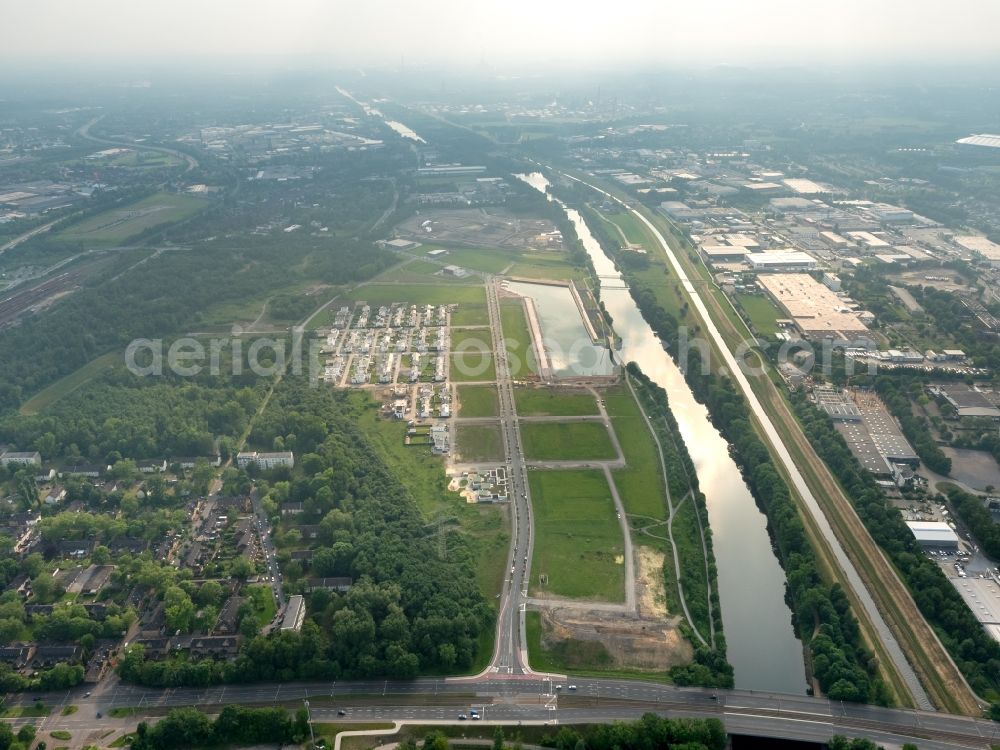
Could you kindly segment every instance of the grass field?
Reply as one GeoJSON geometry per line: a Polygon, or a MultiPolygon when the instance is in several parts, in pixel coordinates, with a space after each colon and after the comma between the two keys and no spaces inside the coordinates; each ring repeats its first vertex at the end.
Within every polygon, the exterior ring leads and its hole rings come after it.
{"type": "Polygon", "coordinates": [[[48,716],[51,712],[51,708],[42,704],[40,708],[34,704],[30,706],[13,706],[0,708],[0,718],[28,718],[48,716]]]}
{"type": "Polygon", "coordinates": [[[778,332],[777,319],[783,317],[779,310],[773,305],[769,299],[762,295],[738,294],[737,301],[750,319],[753,327],[760,336],[772,337],[778,332]]]}
{"type": "Polygon", "coordinates": [[[152,227],[185,219],[207,205],[205,200],[187,195],[158,193],[128,206],[109,210],[70,226],[56,234],[56,239],[100,245],[108,245],[123,242],[152,227]]]}
{"type": "MultiPolygon", "coordinates": [[[[615,213],[608,213],[604,214],[605,218],[619,228],[624,235],[628,243],[635,244],[644,245],[647,238],[646,232],[644,228],[632,214],[622,211],[615,213]]],[[[617,236],[616,232],[611,236],[617,236]]]]}
{"type": "Polygon", "coordinates": [[[28,416],[35,415],[43,411],[63,397],[101,374],[108,369],[123,362],[123,356],[121,352],[111,352],[88,363],[77,370],[52,384],[33,396],[20,407],[20,414],[28,416]]]}
{"type": "Polygon", "coordinates": [[[481,304],[466,304],[460,305],[458,309],[454,310],[452,314],[451,321],[451,326],[489,326],[489,314],[485,303],[481,304]]]}
{"type": "Polygon", "coordinates": [[[483,353],[473,350],[464,353],[452,355],[450,366],[450,380],[457,382],[494,381],[496,377],[494,361],[491,353],[483,353]]]}
{"type": "Polygon", "coordinates": [[[550,258],[546,257],[535,257],[514,263],[506,272],[507,276],[520,278],[557,280],[568,281],[572,279],[582,280],[588,275],[585,269],[575,267],[560,256],[550,258]]]}
{"type": "Polygon", "coordinates": [[[602,472],[594,470],[574,470],[570,471],[533,471],[529,473],[536,536],[532,566],[532,589],[537,593],[585,599],[594,599],[617,602],[624,600],[624,580],[623,541],[610,490],[602,472]]]}
{"type": "Polygon", "coordinates": [[[520,253],[515,250],[492,248],[452,248],[448,247],[448,254],[441,259],[449,264],[472,270],[481,271],[495,274],[500,272],[519,257],[520,253]]]}
{"type": "Polygon", "coordinates": [[[613,470],[614,478],[627,513],[641,515],[662,520],[667,517],[665,495],[660,464],[655,444],[643,419],[635,400],[627,388],[619,386],[605,392],[606,405],[627,462],[627,468],[613,470]]]}
{"type": "Polygon", "coordinates": [[[599,414],[596,402],[592,394],[588,391],[566,388],[543,388],[522,387],[514,389],[514,395],[517,412],[520,416],[587,416],[599,414]]]}
{"type": "Polygon", "coordinates": [[[460,311],[463,305],[477,305],[486,310],[485,288],[480,284],[437,284],[436,280],[432,283],[412,283],[408,284],[380,283],[375,282],[356,287],[345,295],[345,299],[364,301],[372,305],[396,303],[421,304],[431,304],[435,305],[457,303],[460,311]]]}
{"type": "Polygon", "coordinates": [[[609,460],[617,457],[607,430],[602,422],[588,422],[522,422],[520,428],[525,457],[534,460],[609,460]]]}
{"type": "Polygon", "coordinates": [[[492,417],[498,415],[498,395],[495,387],[490,385],[478,386],[458,386],[459,417],[492,417]]]}
{"type": "Polygon", "coordinates": [[[457,450],[463,461],[471,462],[482,461],[494,461],[503,460],[504,456],[502,438],[499,425],[485,424],[467,424],[456,427],[456,436],[457,450]]]}
{"type": "Polygon", "coordinates": [[[441,274],[442,266],[428,261],[415,260],[409,263],[388,270],[378,276],[378,282],[423,283],[457,284],[462,283],[468,284],[470,280],[441,274]]]}
{"type": "Polygon", "coordinates": [[[492,340],[489,329],[473,329],[463,330],[459,329],[452,332],[450,345],[452,353],[462,353],[467,352],[471,354],[491,352],[493,347],[492,340]]]}
{"type": "Polygon", "coordinates": [[[512,377],[516,378],[537,372],[537,364],[531,343],[532,339],[528,326],[523,303],[520,299],[503,299],[500,304],[501,324],[512,377]]]}

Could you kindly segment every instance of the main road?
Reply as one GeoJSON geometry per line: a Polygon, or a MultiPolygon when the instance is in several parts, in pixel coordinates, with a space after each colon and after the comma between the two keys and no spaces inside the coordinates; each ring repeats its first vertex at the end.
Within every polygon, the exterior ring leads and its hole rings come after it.
{"type": "Polygon", "coordinates": [[[510,549],[507,564],[509,572],[500,595],[500,605],[497,618],[495,646],[493,657],[484,674],[495,673],[513,675],[525,675],[529,673],[526,638],[525,611],[534,539],[532,531],[530,492],[513,391],[513,382],[501,325],[499,297],[500,279],[488,276],[486,280],[487,305],[490,322],[499,406],[498,415],[506,458],[512,529],[510,549]]]}
{"type": "MultiPolygon", "coordinates": [[[[821,698],[738,690],[716,691],[629,680],[577,678],[571,691],[569,684],[554,685],[551,678],[500,673],[465,682],[451,679],[421,679],[410,681],[345,681],[217,686],[210,688],[157,689],[118,684],[88,694],[83,686],[61,694],[44,723],[44,730],[65,729],[75,733],[108,729],[117,722],[107,716],[114,707],[134,709],[120,727],[125,730],[146,716],[158,716],[171,707],[196,706],[209,712],[227,704],[296,706],[308,698],[314,720],[345,722],[401,721],[418,724],[441,722],[457,723],[459,715],[476,706],[485,720],[500,723],[588,723],[635,718],[648,711],[675,717],[713,717],[724,721],[728,732],[826,742],[834,734],[862,736],[893,747],[911,741],[924,750],[943,750],[947,748],[987,748],[1000,739],[997,723],[936,712],[893,709],[831,701],[821,698]],[[62,716],[62,708],[76,705],[76,711],[62,716]]],[[[29,693],[11,697],[10,705],[32,705],[29,693]]]]}

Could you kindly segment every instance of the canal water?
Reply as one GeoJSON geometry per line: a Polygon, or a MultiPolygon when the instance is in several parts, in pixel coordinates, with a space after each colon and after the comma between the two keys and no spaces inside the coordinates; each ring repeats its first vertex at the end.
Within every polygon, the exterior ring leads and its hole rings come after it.
{"type": "MultiPolygon", "coordinates": [[[[802,645],[793,632],[790,611],[784,600],[785,577],[772,548],[764,514],[759,509],[729,452],[727,442],[710,422],[706,407],[697,402],[675,363],[641,315],[621,277],[577,211],[563,206],[593,263],[602,287],[600,297],[613,320],[614,328],[622,343],[619,359],[623,362],[635,361],[645,374],[667,391],[671,409],[696,469],[701,491],[706,497],[715,555],[728,661],[733,665],[736,688],[797,694],[806,692],[802,645]]],[[[544,193],[547,183],[543,175],[536,173],[519,177],[544,193]]]]}
{"type": "Polygon", "coordinates": [[[593,344],[581,318],[581,314],[569,288],[564,286],[525,282],[508,282],[504,285],[512,292],[525,297],[530,297],[535,308],[548,361],[554,375],[559,377],[578,376],[606,376],[614,373],[614,363],[607,348],[593,344]]]}

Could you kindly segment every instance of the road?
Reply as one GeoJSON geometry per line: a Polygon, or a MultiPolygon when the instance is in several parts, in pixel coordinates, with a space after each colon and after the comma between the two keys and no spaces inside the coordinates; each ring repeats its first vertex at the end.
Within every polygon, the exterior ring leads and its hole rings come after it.
{"type": "Polygon", "coordinates": [[[182,159],[187,165],[184,173],[189,172],[198,167],[198,162],[196,158],[184,152],[161,146],[156,146],[126,141],[118,141],[101,138],[90,135],[89,131],[92,126],[102,119],[105,115],[100,115],[87,122],[75,132],[78,136],[99,144],[117,146],[146,151],[150,151],[167,154],[182,159]]]}
{"type": "Polygon", "coordinates": [[[835,558],[855,596],[862,606],[893,665],[910,691],[917,706],[930,711],[933,707],[925,690],[856,568],[841,545],[824,513],[766,411],[757,397],[739,364],[727,345],[695,286],[688,277],[668,242],[656,226],[640,212],[607,191],[570,175],[566,176],[598,192],[619,204],[647,227],[661,247],[702,321],[703,328],[713,340],[733,380],[738,386],[760,426],[762,434],[773,450],[835,558]]]}
{"type": "MultiPolygon", "coordinates": [[[[636,718],[647,710],[674,717],[714,717],[723,720],[729,732],[822,741],[837,733],[865,737],[891,746],[914,741],[923,750],[942,750],[946,748],[984,748],[1000,740],[1000,726],[992,722],[936,712],[913,711],[835,702],[820,698],[739,690],[715,691],[631,680],[575,678],[575,691],[548,678],[496,674],[469,681],[440,679],[240,685],[159,690],[118,684],[108,690],[85,696],[85,686],[61,694],[44,724],[44,730],[65,729],[74,733],[130,727],[147,715],[156,716],[172,706],[196,706],[208,711],[228,704],[297,705],[309,698],[313,721],[398,721],[412,723],[458,723],[458,715],[478,706],[486,723],[582,723],[636,718]],[[114,707],[140,708],[137,715],[121,721],[106,716],[114,707]],[[77,712],[63,717],[60,710],[66,705],[77,705],[77,712]],[[343,709],[347,717],[336,716],[343,709]]],[[[22,694],[11,698],[14,705],[31,705],[31,694],[22,694]]]]}
{"type": "Polygon", "coordinates": [[[262,559],[265,565],[264,579],[269,579],[279,614],[285,605],[286,600],[283,590],[283,583],[276,555],[276,550],[270,532],[270,523],[261,501],[259,490],[255,486],[250,494],[254,512],[256,528],[260,541],[262,553],[262,559]]]}
{"type": "Polygon", "coordinates": [[[492,277],[486,277],[487,302],[495,360],[496,382],[499,404],[498,415],[507,463],[512,528],[511,545],[507,563],[510,570],[500,596],[494,655],[486,672],[522,675],[529,673],[524,615],[534,542],[527,471],[520,437],[513,390],[513,380],[507,359],[500,319],[499,289],[500,279],[492,277]]]}
{"type": "Polygon", "coordinates": [[[63,218],[61,218],[34,228],[24,233],[0,246],[0,254],[17,246],[37,235],[48,231],[63,218]]]}

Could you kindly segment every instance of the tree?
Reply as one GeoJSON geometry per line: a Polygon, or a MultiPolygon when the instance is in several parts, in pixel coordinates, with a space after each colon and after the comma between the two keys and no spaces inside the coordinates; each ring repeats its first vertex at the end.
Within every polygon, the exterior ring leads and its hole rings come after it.
{"type": "Polygon", "coordinates": [[[210,464],[208,460],[204,458],[198,458],[192,471],[192,481],[195,491],[199,494],[204,495],[208,493],[209,485],[215,475],[214,469],[210,464]]]}
{"type": "Polygon", "coordinates": [[[505,738],[503,730],[501,726],[497,726],[494,733],[493,744],[492,746],[493,750],[503,750],[505,738]]]}
{"type": "Polygon", "coordinates": [[[195,612],[195,607],[189,595],[178,586],[172,586],[167,589],[164,599],[165,617],[167,628],[174,631],[186,632],[190,630],[195,612]]]}
{"type": "Polygon", "coordinates": [[[33,594],[39,603],[51,603],[61,595],[62,590],[57,580],[52,575],[43,572],[34,578],[31,586],[33,594]]]}
{"type": "Polygon", "coordinates": [[[30,724],[26,724],[21,727],[17,734],[18,741],[28,746],[34,739],[36,735],[36,729],[34,725],[30,724]]]}
{"type": "Polygon", "coordinates": [[[216,605],[220,603],[224,592],[223,587],[216,580],[208,580],[200,588],[197,595],[198,603],[202,606],[216,605]]]}
{"type": "Polygon", "coordinates": [[[441,731],[436,731],[428,734],[425,738],[422,746],[422,750],[449,750],[449,745],[446,737],[441,731]]]}
{"type": "Polygon", "coordinates": [[[255,572],[255,567],[251,560],[246,556],[241,554],[234,559],[230,566],[230,573],[233,577],[245,580],[247,578],[255,572]]]}

